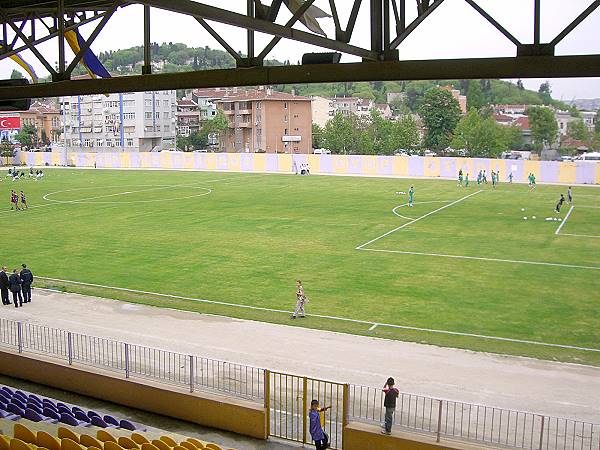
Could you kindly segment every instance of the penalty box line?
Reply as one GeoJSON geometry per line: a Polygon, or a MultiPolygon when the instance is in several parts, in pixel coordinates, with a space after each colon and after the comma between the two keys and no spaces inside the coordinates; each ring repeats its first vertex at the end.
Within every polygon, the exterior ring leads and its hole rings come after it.
{"type": "MultiPolygon", "coordinates": [[[[384,327],[403,330],[423,332],[446,335],[468,337],[496,341],[539,346],[591,352],[600,352],[600,349],[594,348],[582,347],[563,344],[548,343],[539,341],[525,340],[478,334],[445,330],[425,328],[404,325],[390,324],[327,315],[313,314],[305,314],[309,317],[366,325],[371,325],[370,332],[377,327],[384,327]]],[[[171,299],[192,301],[200,303],[210,304],[267,312],[291,314],[291,311],[247,305],[182,296],[104,285],[67,280],[38,276],[39,279],[57,282],[62,282],[77,285],[95,287],[139,294],[151,295],[171,299]]],[[[219,316],[218,314],[207,314],[219,316]]]]}
{"type": "Polygon", "coordinates": [[[371,244],[391,234],[417,222],[429,216],[445,209],[463,201],[467,199],[484,191],[483,190],[479,190],[473,193],[472,193],[450,203],[432,211],[410,221],[404,224],[385,233],[380,236],[373,239],[356,247],[356,250],[363,250],[366,246],[371,244]]]}

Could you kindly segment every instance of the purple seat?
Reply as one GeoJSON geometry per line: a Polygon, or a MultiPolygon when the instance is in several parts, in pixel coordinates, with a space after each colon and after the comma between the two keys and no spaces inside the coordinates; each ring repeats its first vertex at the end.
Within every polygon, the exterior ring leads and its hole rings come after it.
{"type": "Polygon", "coordinates": [[[29,408],[25,410],[24,418],[30,420],[34,422],[40,422],[46,419],[43,416],[32,409],[29,408]]]}
{"type": "Polygon", "coordinates": [[[37,396],[33,394],[30,394],[29,397],[31,399],[35,401],[36,401],[41,404],[42,402],[41,398],[40,398],[37,396]]]}
{"type": "Polygon", "coordinates": [[[58,406],[58,408],[57,409],[60,414],[68,414],[72,416],[73,416],[73,411],[72,413],[71,409],[67,408],[64,406],[58,406]]]}
{"type": "MultiPolygon", "coordinates": [[[[104,420],[107,424],[119,427],[120,425],[119,421],[113,417],[109,415],[105,415],[104,418],[104,420]]],[[[90,412],[92,412],[91,410],[90,412]]]]}
{"type": "Polygon", "coordinates": [[[61,402],[57,402],[56,405],[57,407],[61,407],[61,406],[70,410],[72,409],[67,405],[61,402]]]}
{"type": "Polygon", "coordinates": [[[11,404],[13,404],[24,410],[26,409],[26,404],[18,399],[14,397],[11,400],[11,404]]]}
{"type": "Polygon", "coordinates": [[[109,426],[103,419],[97,416],[92,416],[91,419],[91,423],[93,426],[97,426],[103,428],[108,428],[109,426]]]}
{"type": "Polygon", "coordinates": [[[96,412],[92,410],[89,410],[87,413],[88,417],[89,417],[92,418],[90,417],[96,416],[102,418],[102,416],[96,412]]]}
{"type": "Polygon", "coordinates": [[[34,397],[30,396],[29,398],[28,396],[27,403],[30,404],[34,404],[41,407],[42,406],[42,402],[38,399],[34,397]]]}
{"type": "Polygon", "coordinates": [[[81,409],[78,409],[74,410],[74,416],[77,420],[85,422],[91,422],[91,420],[81,409]]]}
{"type": "Polygon", "coordinates": [[[79,426],[80,422],[71,415],[62,413],[60,417],[59,421],[68,425],[75,426],[79,426]]]}
{"type": "Polygon", "coordinates": [[[10,413],[6,411],[0,410],[0,419],[12,420],[16,420],[20,419],[20,417],[16,415],[10,413]]]}
{"type": "Polygon", "coordinates": [[[0,390],[0,400],[4,400],[5,403],[9,403],[11,396],[5,393],[4,391],[0,390]]]}
{"type": "Polygon", "coordinates": [[[12,397],[12,396],[14,393],[11,389],[6,386],[2,386],[0,389],[0,390],[4,391],[4,392],[12,397]]]}
{"type": "Polygon", "coordinates": [[[43,411],[43,415],[54,420],[58,421],[60,420],[60,416],[55,410],[48,408],[44,408],[43,411]]]}
{"type": "Polygon", "coordinates": [[[12,403],[8,405],[8,412],[12,413],[21,417],[24,417],[25,413],[24,409],[23,409],[19,407],[13,403],[12,403]]]}
{"type": "Polygon", "coordinates": [[[126,429],[131,431],[135,431],[137,429],[136,425],[131,422],[127,420],[121,420],[120,423],[120,428],[126,429]]]}
{"type": "Polygon", "coordinates": [[[34,403],[29,403],[25,406],[27,406],[27,409],[31,409],[39,414],[42,414],[43,410],[43,408],[34,403]]]}
{"type": "Polygon", "coordinates": [[[50,407],[55,410],[57,410],[57,407],[55,403],[49,400],[45,399],[42,401],[42,405],[45,407],[50,407]]]}

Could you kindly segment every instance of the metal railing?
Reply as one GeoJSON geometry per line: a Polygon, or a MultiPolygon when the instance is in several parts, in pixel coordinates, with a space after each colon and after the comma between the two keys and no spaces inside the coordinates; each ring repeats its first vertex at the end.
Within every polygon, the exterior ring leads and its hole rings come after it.
{"type": "Polygon", "coordinates": [[[197,389],[207,389],[238,397],[259,401],[264,400],[264,370],[255,367],[143,346],[42,326],[4,319],[0,319],[0,345],[14,348],[20,353],[33,353],[51,357],[66,361],[70,364],[80,364],[123,373],[125,377],[143,377],[170,384],[189,387],[191,392],[197,389]]]}
{"type": "MultiPolygon", "coordinates": [[[[586,422],[488,406],[435,398],[402,392],[397,400],[394,422],[396,426],[436,435],[438,441],[442,436],[509,447],[534,450],[600,450],[600,425],[586,422]]],[[[349,415],[352,420],[381,424],[384,418],[384,394],[382,389],[350,384],[349,393],[349,415]]]]}

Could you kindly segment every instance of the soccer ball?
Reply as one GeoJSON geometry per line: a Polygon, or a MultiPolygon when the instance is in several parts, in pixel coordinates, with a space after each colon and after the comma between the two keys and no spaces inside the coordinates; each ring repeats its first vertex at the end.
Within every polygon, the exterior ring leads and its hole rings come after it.
{"type": "Polygon", "coordinates": [[[521,211],[525,211],[525,208],[521,208],[521,211]]]}
{"type": "Polygon", "coordinates": [[[536,219],[536,216],[532,216],[532,219],[536,219]]]}
{"type": "Polygon", "coordinates": [[[559,223],[561,221],[563,220],[560,218],[558,218],[559,223]]]}
{"type": "Polygon", "coordinates": [[[527,220],[529,218],[525,216],[524,218],[523,216],[523,220],[527,220]]]}

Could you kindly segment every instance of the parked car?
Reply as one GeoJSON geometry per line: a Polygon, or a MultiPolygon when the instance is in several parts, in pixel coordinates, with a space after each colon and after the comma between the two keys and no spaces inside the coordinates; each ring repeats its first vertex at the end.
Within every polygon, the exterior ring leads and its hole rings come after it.
{"type": "Polygon", "coordinates": [[[428,157],[436,157],[437,155],[437,153],[427,149],[423,152],[423,156],[428,157]]]}
{"type": "Polygon", "coordinates": [[[314,149],[314,154],[331,154],[331,150],[325,149],[314,149]]]}
{"type": "Polygon", "coordinates": [[[570,162],[574,160],[573,156],[565,155],[563,156],[562,156],[560,160],[564,162],[570,162]]]}

